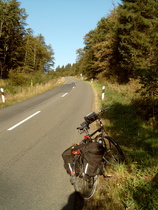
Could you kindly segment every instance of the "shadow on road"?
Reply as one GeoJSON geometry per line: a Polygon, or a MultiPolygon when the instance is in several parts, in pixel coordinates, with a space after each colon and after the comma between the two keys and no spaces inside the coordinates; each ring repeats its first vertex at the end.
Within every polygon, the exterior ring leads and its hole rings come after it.
{"type": "Polygon", "coordinates": [[[67,205],[62,208],[61,210],[82,210],[84,206],[84,200],[80,194],[81,193],[75,192],[73,193],[69,196],[69,197],[67,205]]]}

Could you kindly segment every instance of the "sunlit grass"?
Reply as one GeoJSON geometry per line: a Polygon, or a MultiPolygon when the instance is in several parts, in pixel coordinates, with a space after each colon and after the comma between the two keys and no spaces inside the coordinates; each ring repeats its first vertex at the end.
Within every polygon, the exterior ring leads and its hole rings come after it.
{"type": "Polygon", "coordinates": [[[97,112],[100,108],[101,95],[100,91],[102,87],[101,84],[97,83],[90,83],[93,88],[94,96],[93,111],[96,111],[97,112]]]}
{"type": "Polygon", "coordinates": [[[56,87],[64,83],[64,79],[57,79],[55,80],[51,80],[47,82],[44,84],[38,84],[27,86],[29,87],[24,86],[22,87],[18,86],[14,86],[10,85],[8,81],[6,81],[0,80],[0,83],[1,87],[4,87],[4,91],[5,97],[6,102],[4,103],[1,102],[1,98],[0,101],[0,108],[3,108],[17,103],[28,99],[43,93],[56,87]]]}

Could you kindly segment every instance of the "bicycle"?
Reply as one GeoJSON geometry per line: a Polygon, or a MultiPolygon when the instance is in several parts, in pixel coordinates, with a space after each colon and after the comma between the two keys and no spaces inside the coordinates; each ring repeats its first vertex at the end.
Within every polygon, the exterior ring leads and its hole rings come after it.
{"type": "Polygon", "coordinates": [[[103,124],[100,118],[100,115],[108,109],[109,107],[106,108],[102,110],[101,109],[98,113],[92,112],[90,113],[84,117],[85,121],[79,125],[82,125],[76,129],[81,133],[79,134],[85,133],[84,139],[80,142],[81,147],[85,144],[92,142],[98,142],[103,146],[104,150],[104,154],[102,158],[102,163],[100,167],[99,166],[97,175],[89,177],[85,172],[86,170],[83,160],[82,155],[82,150],[79,145],[76,150],[75,147],[70,151],[73,155],[73,162],[72,166],[70,182],[74,185],[74,189],[81,194],[83,198],[87,200],[91,198],[94,194],[96,190],[97,184],[98,175],[102,175],[105,177],[109,177],[106,173],[106,169],[108,165],[113,167],[120,163],[124,161],[124,155],[120,147],[111,137],[106,134],[103,124]],[[94,132],[90,133],[89,134],[90,124],[91,124],[96,121],[99,122],[99,128],[97,128],[94,132]]]}

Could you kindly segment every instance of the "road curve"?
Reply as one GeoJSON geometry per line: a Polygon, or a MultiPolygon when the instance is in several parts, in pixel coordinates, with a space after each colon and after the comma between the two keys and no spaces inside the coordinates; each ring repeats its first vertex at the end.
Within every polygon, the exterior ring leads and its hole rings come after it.
{"type": "Polygon", "coordinates": [[[69,181],[69,175],[67,175],[63,166],[63,161],[61,155],[63,151],[73,143],[80,141],[82,137],[77,133],[76,128],[83,120],[84,115],[92,111],[93,96],[93,92],[89,84],[75,79],[71,79],[67,78],[65,84],[46,93],[16,105],[0,110],[0,210],[57,210],[74,209],[74,190],[69,181]]]}

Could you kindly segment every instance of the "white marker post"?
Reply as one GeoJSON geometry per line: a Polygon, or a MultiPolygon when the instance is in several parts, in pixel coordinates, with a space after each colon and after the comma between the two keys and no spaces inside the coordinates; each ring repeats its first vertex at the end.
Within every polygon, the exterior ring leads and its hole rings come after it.
{"type": "Polygon", "coordinates": [[[80,75],[80,76],[83,81],[83,76],[81,72],[80,75]]]}
{"type": "Polygon", "coordinates": [[[1,95],[2,101],[2,103],[6,103],[5,102],[4,89],[2,88],[0,88],[1,95]]]}
{"type": "Polygon", "coordinates": [[[104,98],[105,86],[103,86],[102,89],[102,100],[104,100],[104,98]]]}

